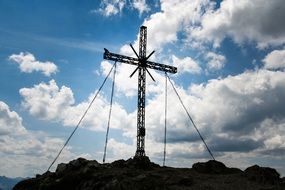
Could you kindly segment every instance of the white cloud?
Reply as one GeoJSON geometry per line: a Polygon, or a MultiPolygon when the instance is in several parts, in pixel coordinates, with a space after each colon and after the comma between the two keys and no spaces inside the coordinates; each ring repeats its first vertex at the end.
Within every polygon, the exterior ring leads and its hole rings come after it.
{"type": "Polygon", "coordinates": [[[24,97],[25,101],[23,103],[24,107],[29,110],[32,115],[36,115],[40,118],[48,120],[58,118],[58,116],[65,112],[66,108],[74,104],[74,99],[73,94],[70,88],[63,86],[59,89],[59,88],[54,80],[50,80],[49,84],[41,83],[39,85],[35,85],[34,88],[23,88],[19,91],[21,96],[24,97]]]}
{"type": "Polygon", "coordinates": [[[115,15],[121,13],[126,4],[126,1],[124,0],[103,0],[100,5],[100,9],[98,10],[92,10],[91,13],[96,12],[98,12],[102,14],[107,17],[115,15]]]}
{"type": "Polygon", "coordinates": [[[138,10],[140,15],[145,12],[148,12],[150,9],[146,2],[146,0],[133,0],[133,1],[132,3],[134,8],[138,10]]]}
{"type": "Polygon", "coordinates": [[[283,104],[284,87],[285,76],[284,72],[273,72],[265,70],[260,70],[247,72],[234,76],[229,76],[224,79],[217,79],[209,81],[206,85],[193,85],[189,91],[194,95],[194,101],[191,107],[198,108],[196,116],[198,121],[206,123],[210,126],[215,127],[216,132],[218,127],[221,132],[225,131],[228,133],[244,134],[253,131],[264,119],[272,117],[285,116],[285,111],[279,105],[283,104]],[[270,98],[274,95],[274,100],[270,98]]]}
{"type": "Polygon", "coordinates": [[[134,143],[130,145],[123,142],[120,142],[112,138],[108,140],[108,146],[106,159],[107,162],[111,162],[117,159],[129,159],[129,158],[134,156],[136,148],[134,143]]]}
{"type": "MultiPolygon", "coordinates": [[[[47,120],[55,122],[59,122],[66,126],[75,126],[87,108],[89,104],[92,100],[95,93],[90,94],[87,100],[75,105],[72,90],[66,86],[58,87],[55,81],[52,80],[48,83],[41,83],[30,88],[24,88],[20,89],[20,94],[23,99],[22,103],[24,107],[28,110],[30,114],[39,118],[40,119],[47,120]]],[[[106,129],[107,122],[109,109],[109,102],[103,96],[98,96],[93,105],[87,114],[82,123],[83,126],[92,130],[97,130],[101,131],[106,129]]],[[[114,102],[113,109],[114,114],[112,118],[112,128],[121,128],[121,126],[129,127],[130,123],[130,120],[125,110],[118,104],[114,102]]]]}
{"type": "Polygon", "coordinates": [[[136,9],[139,13],[141,16],[144,12],[148,12],[150,9],[146,2],[146,0],[132,0],[128,1],[124,0],[103,0],[100,5],[100,8],[97,10],[91,10],[90,13],[100,13],[105,16],[107,17],[116,15],[122,13],[123,9],[126,8],[132,8],[136,9]]]}
{"type": "Polygon", "coordinates": [[[191,57],[187,57],[180,59],[178,58],[174,55],[172,55],[172,61],[174,66],[177,67],[179,73],[183,73],[186,72],[194,74],[198,74],[201,73],[201,68],[191,57]]]}
{"type": "Polygon", "coordinates": [[[12,111],[10,111],[8,105],[7,106],[4,102],[0,101],[0,136],[5,135],[18,135],[25,134],[26,132],[25,128],[22,125],[22,120],[16,112],[12,111]]]}
{"type": "MultiPolygon", "coordinates": [[[[150,53],[153,49],[158,50],[163,47],[163,45],[176,42],[178,40],[177,35],[179,31],[185,31],[185,26],[187,26],[191,23],[196,23],[201,19],[201,15],[205,6],[208,6],[208,0],[174,0],[176,1],[161,0],[161,11],[153,14],[144,21],[143,25],[148,27],[148,50],[150,53]]],[[[132,52],[126,48],[128,46],[123,46],[120,52],[127,53],[132,52]]],[[[139,35],[138,35],[137,39],[134,44],[135,47],[138,47],[139,35]]]]}
{"type": "Polygon", "coordinates": [[[20,67],[21,72],[30,73],[35,72],[33,71],[42,72],[44,75],[49,76],[57,72],[58,70],[57,66],[53,63],[48,61],[44,62],[41,62],[37,60],[36,59],[33,54],[32,54],[28,52],[21,52],[18,54],[11,54],[13,55],[9,56],[9,60],[14,61],[19,64],[19,69],[20,67]]]}
{"type": "MultiPolygon", "coordinates": [[[[0,157],[1,155],[0,164],[0,173],[7,175],[5,176],[17,177],[21,176],[26,177],[45,172],[52,160],[58,152],[60,147],[62,147],[64,143],[62,139],[49,137],[47,134],[40,132],[35,132],[27,130],[22,124],[22,119],[15,111],[11,111],[8,105],[1,101],[0,102],[0,157]]],[[[67,161],[71,159],[75,159],[77,155],[71,152],[71,148],[67,147],[61,156],[58,162],[67,161]]]]}
{"type": "Polygon", "coordinates": [[[210,71],[214,71],[222,69],[224,66],[226,61],[226,57],[220,54],[219,54],[212,52],[208,52],[205,56],[206,60],[208,61],[207,66],[210,71]]]}
{"type": "MultiPolygon", "coordinates": [[[[126,64],[122,63],[124,64],[117,64],[116,81],[116,92],[118,92],[122,93],[126,96],[128,97],[135,96],[137,93],[137,73],[131,78],[129,77],[131,74],[136,68],[136,66],[126,64]]],[[[112,66],[110,62],[106,61],[102,61],[101,64],[102,73],[105,77],[106,76],[112,66]]]]}
{"type": "MultiPolygon", "coordinates": [[[[214,47],[218,47],[223,40],[228,37],[233,39],[237,43],[241,44],[247,42],[256,42],[259,48],[266,47],[270,45],[282,45],[285,41],[285,37],[283,21],[285,7],[282,0],[278,0],[271,2],[264,0],[255,0],[253,1],[247,0],[240,2],[233,0],[222,1],[220,7],[216,9],[214,1],[204,0],[181,0],[171,1],[161,0],[161,11],[155,13],[146,18],[142,25],[148,26],[148,54],[153,50],[160,52],[165,45],[171,43],[175,43],[179,40],[177,35],[180,33],[187,39],[182,39],[182,49],[189,44],[196,49],[201,47],[204,42],[210,42],[214,44],[214,47]]],[[[222,68],[224,64],[221,55],[218,60],[216,59],[209,63],[209,68],[218,69],[222,68]]],[[[121,48],[121,53],[129,55],[133,55],[133,53],[127,44],[121,48]]],[[[138,47],[139,39],[139,33],[134,43],[134,47],[138,47]]]]}
{"type": "Polygon", "coordinates": [[[249,41],[257,42],[258,47],[262,48],[271,45],[282,45],[285,41],[285,30],[283,22],[285,15],[285,5],[283,0],[268,1],[266,0],[246,0],[242,1],[230,0],[226,0],[221,2],[220,6],[217,10],[209,9],[203,15],[201,22],[198,26],[192,26],[191,32],[191,36],[201,40],[214,42],[215,47],[219,46],[222,40],[227,37],[233,38],[235,42],[240,44],[249,41]]]}
{"type": "Polygon", "coordinates": [[[267,69],[284,69],[285,67],[285,50],[275,50],[266,55],[266,57],[262,60],[264,64],[264,67],[267,69]]]}
{"type": "MultiPolygon", "coordinates": [[[[283,139],[285,139],[285,132],[282,127],[285,119],[284,99],[285,93],[285,73],[279,71],[275,72],[266,70],[260,70],[256,71],[250,71],[234,76],[229,76],[223,79],[218,79],[212,80],[207,83],[198,85],[193,85],[187,90],[177,86],[177,89],[189,111],[213,153],[218,159],[228,163],[232,156],[233,151],[236,157],[241,157],[248,162],[242,164],[231,162],[231,166],[246,167],[249,163],[253,164],[251,158],[257,156],[268,160],[277,158],[273,155],[279,150],[285,150],[283,139]],[[272,156],[268,156],[269,152],[272,156]]],[[[177,161],[187,165],[191,164],[196,159],[208,159],[210,158],[197,133],[191,125],[178,100],[170,86],[168,92],[168,132],[167,134],[169,162],[168,163],[181,166],[177,161]],[[196,147],[199,149],[192,149],[196,147]]],[[[148,101],[146,109],[146,121],[147,141],[146,150],[151,157],[162,156],[163,146],[164,112],[164,94],[159,93],[155,97],[148,101]],[[154,151],[152,147],[156,147],[154,151]]],[[[260,162],[255,159],[255,164],[260,162]]],[[[279,154],[279,158],[283,156],[279,154]]]]}

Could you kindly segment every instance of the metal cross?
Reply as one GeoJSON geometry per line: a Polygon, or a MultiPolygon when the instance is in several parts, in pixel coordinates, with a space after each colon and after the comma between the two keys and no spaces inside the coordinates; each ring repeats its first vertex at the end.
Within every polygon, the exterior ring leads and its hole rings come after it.
{"type": "Polygon", "coordinates": [[[138,55],[131,43],[130,45],[136,56],[136,58],[131,57],[113,53],[109,52],[108,50],[104,48],[104,59],[138,66],[130,76],[131,78],[138,70],[138,94],[137,117],[137,148],[135,156],[139,157],[141,156],[145,156],[145,149],[144,151],[145,143],[145,100],[146,78],[146,72],[149,74],[153,81],[155,81],[154,79],[148,70],[148,68],[166,72],[171,73],[176,73],[178,68],[171,66],[148,61],[149,57],[156,51],[152,51],[148,56],[146,56],[147,36],[147,27],[141,25],[140,30],[139,53],[138,55]]]}

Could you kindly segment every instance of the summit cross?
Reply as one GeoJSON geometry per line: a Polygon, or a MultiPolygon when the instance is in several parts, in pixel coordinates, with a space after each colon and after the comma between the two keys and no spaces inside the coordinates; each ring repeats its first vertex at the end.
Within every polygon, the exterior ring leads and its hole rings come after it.
{"type": "Polygon", "coordinates": [[[104,48],[104,59],[113,61],[118,62],[125,63],[137,66],[137,67],[134,71],[130,76],[131,78],[138,70],[138,93],[137,116],[137,149],[135,155],[137,157],[145,156],[145,130],[145,101],[146,79],[146,71],[149,75],[153,81],[155,81],[153,77],[148,70],[148,68],[157,70],[162,71],[166,73],[176,73],[178,68],[171,66],[162,64],[154,62],[148,60],[155,51],[153,51],[146,57],[147,35],[147,26],[141,26],[140,28],[139,49],[139,53],[138,55],[131,43],[130,46],[137,57],[135,58],[123,55],[112,53],[104,48]]]}

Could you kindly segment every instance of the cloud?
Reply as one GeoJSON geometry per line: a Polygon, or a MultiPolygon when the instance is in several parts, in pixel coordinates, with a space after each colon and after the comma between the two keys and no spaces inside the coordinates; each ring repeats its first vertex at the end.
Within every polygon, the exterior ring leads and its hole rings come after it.
{"type": "MultiPolygon", "coordinates": [[[[277,148],[283,147],[285,132],[281,125],[285,118],[285,109],[281,106],[284,105],[285,88],[284,84],[285,80],[285,72],[275,71],[261,70],[255,71],[248,71],[235,76],[229,76],[222,79],[211,80],[204,84],[193,84],[187,91],[181,87],[176,87],[189,111],[209,146],[213,150],[215,155],[229,155],[231,151],[240,154],[247,152],[251,152],[257,155],[259,151],[270,150],[277,148]]],[[[167,145],[172,147],[170,151],[172,156],[179,155],[179,147],[184,146],[189,147],[201,145],[199,152],[206,152],[196,132],[188,119],[171,88],[170,87],[168,97],[169,108],[167,121],[168,125],[167,141],[170,143],[167,145]]],[[[164,124],[164,94],[157,94],[153,99],[149,100],[146,109],[146,122],[148,138],[158,143],[162,143],[164,124]]],[[[190,155],[194,154],[193,150],[185,148],[184,153],[190,155]]],[[[207,153],[204,158],[209,158],[207,153]]]]}
{"type": "Polygon", "coordinates": [[[48,120],[55,119],[64,112],[65,112],[66,108],[74,104],[74,99],[73,94],[70,88],[63,86],[59,88],[54,80],[50,80],[49,84],[41,83],[39,85],[35,85],[34,88],[23,88],[19,90],[20,94],[24,99],[23,106],[30,111],[31,114],[43,119],[48,120]]]}
{"type": "Polygon", "coordinates": [[[262,60],[264,64],[264,68],[269,69],[284,69],[285,67],[285,50],[275,50],[266,55],[266,57],[262,60]]]}
{"type": "Polygon", "coordinates": [[[253,151],[259,148],[262,148],[264,145],[262,141],[257,141],[250,138],[240,138],[242,139],[237,138],[231,139],[223,137],[219,137],[215,138],[211,138],[213,139],[208,143],[211,145],[213,151],[218,152],[246,152],[253,151]]]}
{"type": "MultiPolygon", "coordinates": [[[[209,6],[208,0],[183,0],[175,1],[161,0],[161,10],[153,14],[149,17],[145,19],[142,25],[147,26],[148,30],[148,50],[149,52],[155,49],[157,50],[162,48],[165,44],[177,42],[178,38],[178,32],[183,31],[185,32],[186,28],[190,23],[194,23],[200,20],[203,12],[204,7],[209,6]]],[[[130,54],[132,52],[127,47],[127,45],[121,48],[121,52],[130,54]]],[[[138,35],[136,40],[133,47],[138,47],[139,35],[138,35]]]]}
{"type": "Polygon", "coordinates": [[[24,134],[27,132],[25,128],[22,125],[22,118],[15,112],[10,110],[8,106],[8,105],[1,101],[0,102],[0,136],[7,135],[19,135],[24,134]]]}
{"type": "Polygon", "coordinates": [[[103,0],[100,5],[100,8],[97,10],[91,10],[90,13],[100,13],[105,16],[108,17],[116,15],[122,13],[123,9],[126,8],[132,8],[136,9],[139,13],[141,16],[144,12],[148,12],[150,9],[146,2],[146,0],[133,0],[129,1],[123,0],[103,0]]]}
{"type": "Polygon", "coordinates": [[[172,55],[172,61],[174,66],[177,67],[179,73],[182,73],[187,72],[193,74],[200,74],[201,72],[201,68],[191,57],[187,57],[180,59],[178,58],[174,55],[172,55]]]}
{"type": "Polygon", "coordinates": [[[225,65],[226,59],[227,58],[223,55],[212,52],[208,52],[205,56],[206,60],[208,61],[207,66],[210,71],[214,71],[222,69],[225,65]]]}
{"type": "Polygon", "coordinates": [[[201,21],[201,23],[196,26],[190,26],[191,36],[201,40],[213,42],[216,47],[220,45],[221,41],[227,37],[233,38],[236,43],[241,44],[245,42],[256,42],[258,47],[262,48],[271,45],[282,45],[285,41],[285,30],[283,22],[285,15],[285,6],[282,0],[269,1],[265,0],[245,0],[241,2],[238,2],[234,0],[221,1],[220,7],[216,10],[212,9],[207,9],[203,15],[201,21]]]}
{"type": "MultiPolygon", "coordinates": [[[[148,26],[148,52],[154,50],[161,51],[164,45],[174,43],[178,41],[182,42],[183,46],[192,45],[190,47],[201,48],[203,43],[210,42],[214,44],[214,47],[218,47],[225,38],[232,38],[236,43],[241,44],[248,42],[255,42],[260,49],[271,45],[276,46],[284,44],[285,37],[283,21],[285,8],[282,0],[277,0],[273,2],[269,2],[265,0],[255,0],[253,1],[247,0],[237,3],[233,0],[222,1],[220,7],[216,8],[216,3],[208,0],[185,0],[173,1],[161,0],[161,10],[152,14],[144,20],[143,25],[148,26]],[[178,40],[178,33],[182,36],[178,40]]],[[[130,55],[132,53],[127,44],[121,48],[121,53],[130,55]]],[[[138,47],[139,39],[138,34],[133,46],[138,47]]],[[[221,64],[213,66],[216,67],[223,66],[221,64]]]]}
{"type": "Polygon", "coordinates": [[[107,17],[115,15],[121,13],[126,4],[126,1],[124,0],[103,0],[100,5],[100,6],[99,10],[91,10],[91,13],[95,13],[98,12],[107,17]]]}
{"type": "MultiPolygon", "coordinates": [[[[13,177],[17,177],[21,176],[25,177],[34,175],[38,173],[43,173],[47,168],[55,156],[59,149],[64,143],[62,139],[50,137],[46,134],[42,132],[38,131],[38,132],[28,130],[24,127],[22,123],[22,119],[15,111],[11,111],[8,105],[0,100],[0,157],[1,155],[0,164],[0,173],[13,177]]],[[[59,162],[66,161],[76,158],[79,154],[72,153],[70,147],[67,147],[59,159],[59,162]]]]}
{"type": "Polygon", "coordinates": [[[56,73],[58,70],[57,66],[53,63],[48,61],[44,62],[37,61],[33,54],[32,54],[28,52],[21,52],[18,54],[11,54],[13,55],[9,56],[9,60],[13,61],[19,64],[19,69],[20,67],[21,72],[27,73],[31,73],[35,71],[38,72],[42,72],[44,75],[49,76],[52,74],[56,73]]]}
{"type": "MultiPolygon", "coordinates": [[[[85,111],[92,100],[94,96],[95,92],[90,95],[87,100],[75,105],[73,94],[72,90],[66,86],[58,87],[55,81],[53,79],[47,83],[41,83],[30,88],[22,88],[19,92],[23,99],[22,104],[29,112],[32,115],[44,120],[62,123],[65,126],[76,126],[79,120],[85,111]]],[[[106,129],[107,122],[109,109],[109,101],[102,96],[98,96],[93,105],[82,122],[82,126],[92,130],[97,130],[101,131],[106,129]]],[[[114,103],[112,108],[114,113],[117,113],[112,116],[112,128],[121,128],[122,125],[126,127],[130,126],[130,117],[129,119],[127,113],[118,103],[114,103]]]]}
{"type": "Polygon", "coordinates": [[[146,0],[133,0],[132,5],[133,3],[133,7],[138,10],[140,15],[141,15],[145,12],[148,12],[150,9],[146,2],[146,0]]]}
{"type": "Polygon", "coordinates": [[[112,138],[108,140],[108,144],[106,160],[108,162],[114,161],[114,159],[119,159],[117,158],[124,159],[128,159],[134,155],[136,150],[135,143],[131,144],[127,144],[123,142],[118,141],[112,138]]]}
{"type": "Polygon", "coordinates": [[[265,70],[260,70],[247,72],[234,76],[229,76],[223,79],[217,79],[209,81],[206,85],[193,85],[190,90],[198,100],[201,100],[197,106],[200,109],[208,110],[199,116],[196,116],[199,121],[208,122],[211,126],[215,126],[219,128],[221,132],[231,133],[232,132],[240,135],[252,132],[265,118],[281,118],[285,116],[285,111],[282,107],[283,101],[282,96],[285,96],[285,87],[283,83],[285,76],[284,72],[273,72],[265,70]]]}

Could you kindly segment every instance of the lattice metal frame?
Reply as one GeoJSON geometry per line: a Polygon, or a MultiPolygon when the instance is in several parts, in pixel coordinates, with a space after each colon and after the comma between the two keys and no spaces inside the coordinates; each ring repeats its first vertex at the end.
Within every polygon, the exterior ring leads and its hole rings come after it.
{"type": "Polygon", "coordinates": [[[168,73],[176,73],[178,68],[171,66],[148,61],[148,59],[154,52],[154,51],[148,56],[146,56],[147,38],[147,27],[141,25],[140,30],[139,51],[138,55],[132,46],[130,45],[137,57],[135,58],[123,55],[112,53],[106,49],[103,56],[105,60],[110,60],[118,62],[125,63],[137,66],[137,69],[130,75],[132,76],[138,70],[138,93],[137,116],[137,149],[135,155],[138,157],[145,156],[145,136],[146,132],[145,125],[145,102],[146,80],[146,71],[150,75],[153,80],[153,78],[147,69],[149,68],[161,71],[168,73]]]}

